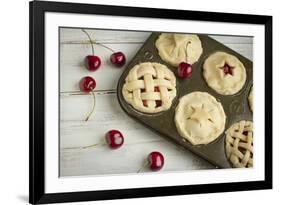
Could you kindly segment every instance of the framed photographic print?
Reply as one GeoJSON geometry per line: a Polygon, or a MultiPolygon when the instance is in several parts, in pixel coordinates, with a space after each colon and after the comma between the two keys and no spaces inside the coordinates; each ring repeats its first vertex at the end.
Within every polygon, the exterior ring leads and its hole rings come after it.
{"type": "Polygon", "coordinates": [[[98,200],[205,193],[265,189],[272,189],[272,17],[268,16],[129,7],[34,1],[30,3],[30,203],[34,204],[98,200]]]}

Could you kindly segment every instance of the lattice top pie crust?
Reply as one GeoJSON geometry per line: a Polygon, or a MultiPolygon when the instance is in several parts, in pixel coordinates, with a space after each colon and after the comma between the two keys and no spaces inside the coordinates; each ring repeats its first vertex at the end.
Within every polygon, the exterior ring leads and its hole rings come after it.
{"type": "Polygon", "coordinates": [[[173,72],[169,70],[166,66],[158,63],[149,62],[145,62],[134,66],[129,72],[125,80],[125,84],[123,85],[122,92],[124,99],[137,110],[146,113],[157,113],[171,108],[172,102],[176,95],[176,78],[173,72]]]}
{"type": "Polygon", "coordinates": [[[245,121],[243,120],[232,125],[226,132],[226,137],[225,141],[226,151],[227,158],[229,159],[233,166],[238,168],[247,167],[253,167],[253,123],[250,121],[245,121]]]}

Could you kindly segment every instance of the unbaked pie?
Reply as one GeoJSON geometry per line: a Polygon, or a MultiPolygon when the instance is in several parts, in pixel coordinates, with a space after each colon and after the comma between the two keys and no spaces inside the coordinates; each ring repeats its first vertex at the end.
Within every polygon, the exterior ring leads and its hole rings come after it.
{"type": "Polygon", "coordinates": [[[248,100],[251,111],[253,112],[253,86],[250,91],[250,93],[248,97],[248,100]]]}
{"type": "Polygon", "coordinates": [[[146,62],[134,66],[129,72],[125,80],[125,84],[123,85],[122,92],[124,99],[137,110],[146,113],[155,113],[170,109],[172,102],[176,95],[176,78],[173,72],[164,65],[158,63],[150,62],[146,62]]]}
{"type": "Polygon", "coordinates": [[[236,93],[240,91],[244,85],[246,80],[246,71],[244,66],[242,62],[236,57],[227,53],[223,52],[216,52],[208,57],[205,61],[203,67],[203,74],[206,81],[208,85],[218,93],[224,95],[231,95],[236,93]]]}
{"type": "Polygon", "coordinates": [[[227,158],[229,159],[233,166],[238,168],[245,167],[252,167],[253,165],[253,123],[250,121],[243,121],[245,120],[238,122],[233,124],[226,132],[226,137],[225,141],[226,151],[227,158]]]}
{"type": "Polygon", "coordinates": [[[211,95],[205,92],[193,92],[180,98],[179,103],[176,109],[175,116],[175,123],[178,131],[181,136],[189,141],[192,145],[207,144],[213,141],[218,138],[220,134],[224,131],[226,119],[226,116],[223,108],[220,102],[219,102],[211,95]]]}
{"type": "Polygon", "coordinates": [[[164,61],[176,67],[182,62],[185,62],[191,64],[197,62],[203,51],[200,39],[197,35],[187,34],[178,34],[162,33],[157,40],[155,44],[158,50],[159,55],[162,59],[164,61]]]}

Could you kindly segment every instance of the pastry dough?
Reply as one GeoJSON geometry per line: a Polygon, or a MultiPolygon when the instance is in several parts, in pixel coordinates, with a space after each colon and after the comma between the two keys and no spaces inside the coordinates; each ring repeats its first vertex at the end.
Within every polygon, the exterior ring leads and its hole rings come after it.
{"type": "Polygon", "coordinates": [[[135,108],[136,110],[147,113],[155,113],[169,109],[171,106],[172,102],[176,95],[176,78],[173,72],[169,70],[166,66],[158,63],[145,62],[134,66],[129,72],[122,89],[122,93],[125,100],[135,108]]]}
{"type": "Polygon", "coordinates": [[[248,98],[249,105],[252,112],[253,112],[253,87],[252,87],[249,95],[248,98]]]}
{"type": "Polygon", "coordinates": [[[162,33],[157,40],[155,44],[158,50],[158,52],[163,61],[164,61],[176,67],[182,62],[186,62],[190,64],[197,62],[203,51],[200,39],[197,35],[185,34],[176,34],[162,33]]]}
{"type": "Polygon", "coordinates": [[[227,53],[223,52],[216,52],[208,57],[205,61],[203,67],[203,74],[206,81],[208,85],[218,93],[224,95],[231,95],[236,93],[240,91],[244,85],[246,80],[246,71],[244,66],[240,60],[236,57],[227,53]]]}
{"type": "Polygon", "coordinates": [[[222,106],[213,96],[205,92],[193,92],[186,95],[181,98],[178,105],[176,109],[175,118],[175,123],[178,131],[180,135],[188,140],[191,144],[196,145],[203,144],[207,144],[213,141],[218,138],[220,134],[224,131],[226,116],[222,106]]]}
{"type": "Polygon", "coordinates": [[[239,167],[237,168],[246,167],[252,167],[253,165],[253,123],[250,121],[245,121],[243,120],[232,125],[226,132],[225,147],[226,145],[226,153],[227,157],[230,161],[234,167],[239,167]]]}

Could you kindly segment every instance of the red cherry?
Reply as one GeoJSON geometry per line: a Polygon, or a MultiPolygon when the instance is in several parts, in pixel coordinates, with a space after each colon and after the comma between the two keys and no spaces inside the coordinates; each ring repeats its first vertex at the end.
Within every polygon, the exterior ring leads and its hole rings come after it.
{"type": "Polygon", "coordinates": [[[126,58],[124,54],[125,53],[120,52],[116,52],[114,53],[110,56],[110,60],[112,64],[116,65],[118,67],[122,67],[126,62],[126,58]]]}
{"type": "Polygon", "coordinates": [[[121,132],[117,130],[111,130],[107,132],[105,137],[106,139],[106,141],[110,148],[115,149],[116,149],[122,146],[124,142],[124,138],[121,132]]]}
{"type": "Polygon", "coordinates": [[[190,64],[183,62],[181,62],[178,67],[178,76],[182,78],[186,78],[191,76],[192,72],[192,66],[190,64]]]}
{"type": "Polygon", "coordinates": [[[94,55],[90,55],[86,56],[85,60],[85,64],[86,68],[90,71],[95,71],[100,67],[101,63],[101,61],[99,57],[94,55]]]}
{"type": "Polygon", "coordinates": [[[83,91],[87,93],[91,92],[94,88],[95,90],[96,85],[96,81],[91,77],[89,76],[85,76],[87,77],[84,77],[81,79],[79,84],[81,91],[83,91]]]}
{"type": "Polygon", "coordinates": [[[148,160],[150,169],[153,171],[157,171],[161,169],[164,165],[164,157],[160,152],[154,151],[155,152],[151,152],[148,156],[148,160]]]}

